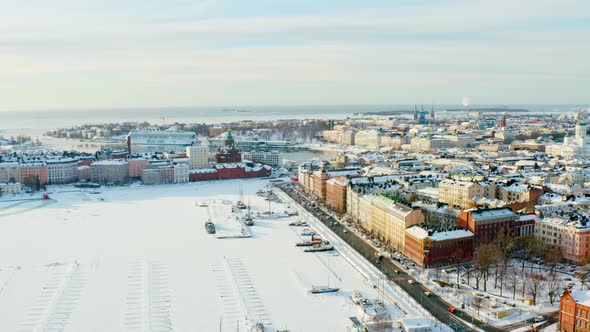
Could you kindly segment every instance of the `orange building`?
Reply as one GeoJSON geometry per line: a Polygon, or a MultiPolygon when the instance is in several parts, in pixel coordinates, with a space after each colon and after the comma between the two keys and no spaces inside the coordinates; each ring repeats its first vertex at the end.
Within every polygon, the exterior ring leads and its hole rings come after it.
{"type": "Polygon", "coordinates": [[[560,306],[558,330],[561,332],[586,332],[590,331],[590,291],[573,291],[568,288],[560,297],[560,306]]]}
{"type": "MultiPolygon", "coordinates": [[[[345,176],[357,176],[361,173],[360,169],[356,168],[345,169],[329,170],[322,166],[320,169],[313,172],[313,183],[312,192],[315,197],[322,201],[326,201],[327,187],[327,181],[332,178],[340,177],[345,176]]],[[[346,197],[346,191],[344,191],[344,197],[346,197]]],[[[346,198],[343,199],[346,200],[346,198]]]]}
{"type": "Polygon", "coordinates": [[[24,184],[26,179],[38,177],[40,185],[46,185],[48,182],[48,168],[46,162],[31,162],[27,163],[21,164],[20,173],[20,182],[24,184]]]}
{"type": "Polygon", "coordinates": [[[340,176],[342,177],[332,178],[326,182],[326,205],[335,211],[339,213],[346,213],[347,195],[347,189],[348,181],[345,176],[340,176]]]}

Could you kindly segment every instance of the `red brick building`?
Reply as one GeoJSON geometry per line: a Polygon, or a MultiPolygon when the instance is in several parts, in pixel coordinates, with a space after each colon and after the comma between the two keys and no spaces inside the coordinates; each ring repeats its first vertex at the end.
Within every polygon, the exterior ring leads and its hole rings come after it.
{"type": "Polygon", "coordinates": [[[469,261],[473,259],[473,233],[467,230],[457,230],[438,232],[427,230],[417,225],[407,228],[405,234],[405,255],[410,259],[421,266],[428,267],[450,265],[455,263],[469,261]]]}
{"type": "Polygon", "coordinates": [[[461,228],[471,231],[474,235],[474,247],[476,248],[481,244],[491,242],[496,236],[502,232],[506,234],[514,235],[515,226],[519,216],[513,212],[510,208],[497,208],[495,209],[467,210],[460,212],[457,224],[461,228]]]}
{"type": "Polygon", "coordinates": [[[573,291],[568,288],[560,297],[560,307],[558,331],[563,332],[586,332],[590,331],[590,291],[573,291]]]}
{"type": "Polygon", "coordinates": [[[189,182],[202,181],[215,180],[230,179],[243,178],[266,177],[270,176],[272,172],[272,168],[266,165],[243,163],[234,163],[230,164],[218,164],[213,168],[191,170],[189,173],[189,182]]]}
{"type": "Polygon", "coordinates": [[[225,146],[218,148],[218,152],[215,156],[216,163],[238,163],[242,161],[242,156],[241,152],[237,147],[234,140],[233,136],[230,130],[225,141],[225,146]]]}

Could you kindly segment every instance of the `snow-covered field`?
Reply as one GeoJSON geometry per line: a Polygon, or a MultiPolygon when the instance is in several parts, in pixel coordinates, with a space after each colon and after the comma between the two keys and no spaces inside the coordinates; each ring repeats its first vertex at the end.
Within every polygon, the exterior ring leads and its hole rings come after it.
{"type": "MultiPolygon", "coordinates": [[[[245,201],[251,201],[253,212],[266,210],[269,204],[254,193],[266,184],[265,180],[250,179],[147,187],[139,186],[82,191],[67,187],[52,187],[51,201],[0,202],[0,331],[58,330],[77,331],[214,331],[246,331],[246,318],[253,322],[262,322],[268,327],[293,331],[345,331],[350,324],[349,316],[363,316],[349,298],[353,290],[359,290],[368,297],[375,299],[379,296],[361,274],[335,252],[310,254],[293,245],[300,240],[297,229],[287,225],[298,217],[258,220],[250,230],[252,238],[220,239],[206,233],[203,225],[208,215],[207,209],[198,205],[207,203],[215,210],[211,215],[222,231],[225,222],[228,230],[236,227],[227,220],[229,205],[237,201],[239,184],[243,184],[245,201]],[[312,285],[328,285],[342,288],[337,294],[312,295],[307,292],[312,285]]],[[[402,316],[401,312],[389,306],[393,318],[402,316]]],[[[284,205],[273,203],[273,211],[284,210],[284,205]]]]}

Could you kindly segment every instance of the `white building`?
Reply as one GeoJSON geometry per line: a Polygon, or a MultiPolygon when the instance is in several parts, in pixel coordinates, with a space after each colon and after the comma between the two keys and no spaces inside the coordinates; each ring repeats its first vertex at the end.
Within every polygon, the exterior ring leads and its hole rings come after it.
{"type": "Polygon", "coordinates": [[[354,137],[354,144],[357,146],[376,148],[378,148],[381,144],[382,133],[377,130],[372,129],[370,130],[362,130],[357,132],[354,137]]]}
{"type": "Polygon", "coordinates": [[[279,166],[279,153],[276,151],[251,151],[249,152],[243,152],[241,157],[245,160],[249,160],[255,162],[269,165],[274,166],[279,166]]]}
{"type": "Polygon", "coordinates": [[[189,181],[189,167],[187,163],[178,163],[174,165],[174,183],[188,183],[189,181]]]}
{"type": "Polygon", "coordinates": [[[127,138],[128,150],[132,154],[162,152],[179,151],[185,151],[186,147],[195,144],[197,140],[197,135],[193,132],[158,131],[134,130],[128,134],[127,138]]]}
{"type": "Polygon", "coordinates": [[[208,146],[204,145],[193,145],[186,147],[186,154],[188,158],[188,165],[189,169],[193,169],[206,168],[209,166],[208,160],[209,156],[209,150],[208,146]]]}
{"type": "Polygon", "coordinates": [[[78,177],[78,160],[71,158],[60,158],[56,159],[47,159],[48,175],[48,184],[60,184],[71,183],[77,181],[78,177]]]}
{"type": "Polygon", "coordinates": [[[546,146],[546,151],[548,154],[565,157],[566,158],[571,158],[576,155],[585,156],[590,156],[590,139],[587,134],[588,130],[588,125],[577,122],[575,129],[575,136],[573,137],[565,136],[563,145],[550,145],[546,146]]]}
{"type": "Polygon", "coordinates": [[[18,183],[0,183],[0,193],[3,194],[17,194],[21,192],[22,188],[21,189],[21,184],[17,182],[18,183]]]}

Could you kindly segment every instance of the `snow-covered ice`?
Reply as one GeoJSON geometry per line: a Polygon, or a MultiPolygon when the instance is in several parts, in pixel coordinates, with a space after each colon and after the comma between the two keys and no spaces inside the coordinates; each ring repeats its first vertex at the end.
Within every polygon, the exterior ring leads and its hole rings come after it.
{"type": "MultiPolygon", "coordinates": [[[[57,330],[82,331],[218,331],[221,324],[224,331],[246,331],[247,319],[280,329],[295,331],[344,331],[349,324],[349,316],[363,316],[349,298],[353,290],[359,290],[368,297],[375,299],[379,296],[367,280],[336,252],[309,254],[294,246],[300,239],[298,229],[287,225],[298,217],[259,220],[250,228],[251,238],[218,238],[205,232],[204,223],[210,215],[222,228],[231,216],[229,205],[239,198],[239,184],[243,184],[245,200],[251,203],[253,212],[266,210],[269,204],[254,193],[268,182],[257,179],[249,179],[156,186],[137,186],[81,191],[68,187],[51,187],[51,201],[0,202],[0,331],[57,330]],[[313,285],[328,285],[342,288],[335,294],[312,295],[307,292],[313,285]],[[212,214],[206,209],[216,209],[212,214]],[[200,206],[207,201],[208,207],[200,206]]],[[[393,318],[403,316],[400,310],[389,304],[393,318]]],[[[272,203],[274,211],[285,209],[284,205],[272,203]]]]}

